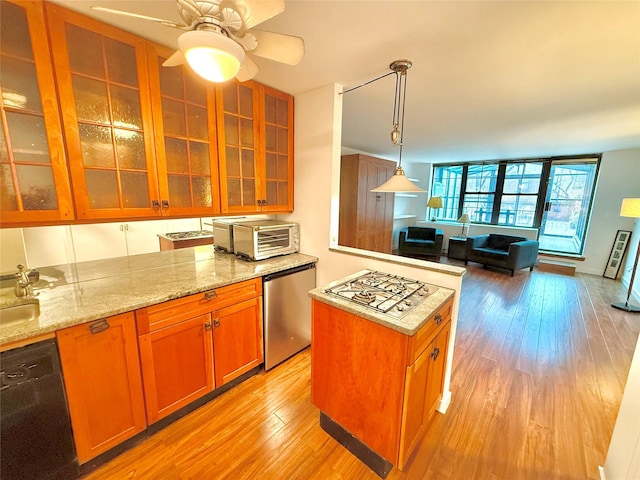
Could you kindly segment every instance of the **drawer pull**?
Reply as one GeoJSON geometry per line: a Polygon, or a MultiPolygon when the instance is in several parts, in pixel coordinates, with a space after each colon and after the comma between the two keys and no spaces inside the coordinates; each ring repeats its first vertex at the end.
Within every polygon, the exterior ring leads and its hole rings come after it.
{"type": "Polygon", "coordinates": [[[437,347],[436,346],[430,355],[430,356],[434,362],[435,361],[439,355],[440,351],[441,350],[437,347]]]}
{"type": "Polygon", "coordinates": [[[108,329],[110,326],[106,319],[101,319],[89,325],[89,329],[91,334],[97,334],[102,332],[108,329]]]}
{"type": "Polygon", "coordinates": [[[443,319],[442,315],[438,313],[438,314],[435,315],[435,319],[434,320],[436,325],[440,325],[440,324],[443,320],[443,319]]]}
{"type": "Polygon", "coordinates": [[[215,290],[211,290],[204,293],[204,297],[205,301],[209,301],[216,298],[217,296],[217,294],[215,290]]]}
{"type": "Polygon", "coordinates": [[[220,327],[220,323],[219,319],[214,319],[214,322],[213,323],[214,327],[220,327]]]}

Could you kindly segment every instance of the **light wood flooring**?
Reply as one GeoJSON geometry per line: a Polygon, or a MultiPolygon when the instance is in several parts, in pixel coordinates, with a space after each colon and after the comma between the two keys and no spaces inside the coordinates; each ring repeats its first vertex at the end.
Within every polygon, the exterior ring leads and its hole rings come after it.
{"type": "MultiPolygon", "coordinates": [[[[565,276],[547,272],[520,270],[514,277],[470,264],[463,283],[451,386],[453,398],[446,415],[438,414],[404,473],[393,468],[388,479],[438,479],[539,480],[599,479],[598,466],[604,463],[640,324],[640,316],[612,309],[610,302],[624,299],[625,291],[619,282],[588,275],[565,276]]],[[[305,351],[269,372],[257,375],[180,420],[88,475],[86,479],[260,479],[375,480],[379,478],[323,431],[318,424],[318,411],[310,402],[310,350],[305,351]]]]}

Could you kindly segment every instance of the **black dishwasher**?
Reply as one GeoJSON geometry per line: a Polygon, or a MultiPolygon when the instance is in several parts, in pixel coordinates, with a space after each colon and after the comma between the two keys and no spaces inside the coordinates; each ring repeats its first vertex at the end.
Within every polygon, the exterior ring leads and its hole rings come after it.
{"type": "Polygon", "coordinates": [[[79,474],[57,349],[56,340],[52,339],[0,353],[0,475],[3,480],[25,479],[66,479],[77,478],[79,474]]]}

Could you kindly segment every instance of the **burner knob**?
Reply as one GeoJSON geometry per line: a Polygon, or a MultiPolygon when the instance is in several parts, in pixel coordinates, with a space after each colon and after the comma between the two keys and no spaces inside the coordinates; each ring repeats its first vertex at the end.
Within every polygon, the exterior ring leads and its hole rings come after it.
{"type": "Polygon", "coordinates": [[[405,305],[404,304],[400,304],[398,305],[397,305],[396,309],[401,312],[405,309],[405,305]]]}
{"type": "Polygon", "coordinates": [[[411,306],[412,303],[411,302],[409,299],[407,299],[403,302],[407,305],[405,306],[411,306]]]}

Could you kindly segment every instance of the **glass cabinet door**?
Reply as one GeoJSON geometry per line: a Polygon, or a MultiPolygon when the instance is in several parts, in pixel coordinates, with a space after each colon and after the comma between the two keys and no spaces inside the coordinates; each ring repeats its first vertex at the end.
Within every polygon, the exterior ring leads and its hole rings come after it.
{"type": "Polygon", "coordinates": [[[43,12],[42,4],[37,2],[1,1],[0,6],[0,92],[1,98],[0,115],[0,220],[3,225],[49,221],[70,220],[74,217],[59,115],[43,12]]]}
{"type": "Polygon", "coordinates": [[[262,199],[258,196],[261,189],[259,160],[261,155],[258,133],[259,106],[258,85],[251,81],[240,83],[234,80],[223,83],[217,94],[218,113],[217,113],[219,141],[221,208],[223,213],[234,212],[258,212],[262,199]]]}
{"type": "Polygon", "coordinates": [[[218,169],[218,150],[216,138],[215,93],[214,84],[206,81],[193,72],[188,66],[163,67],[162,63],[174,52],[169,49],[149,44],[149,66],[154,123],[159,185],[163,214],[176,215],[184,214],[199,215],[220,213],[220,203],[218,169]]]}
{"type": "Polygon", "coordinates": [[[263,211],[276,210],[276,211],[293,210],[293,96],[267,87],[260,87],[263,91],[262,99],[264,103],[265,155],[265,185],[263,211]]]}
{"type": "Polygon", "coordinates": [[[145,43],[143,39],[49,3],[46,9],[58,86],[78,219],[99,218],[140,217],[160,215],[160,202],[153,149],[149,87],[145,43]]]}

